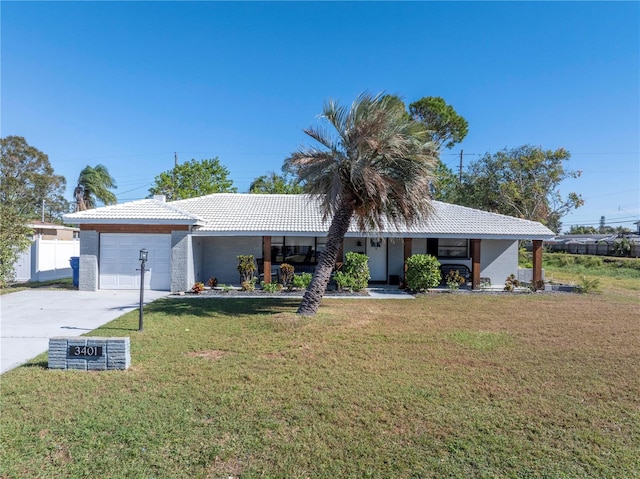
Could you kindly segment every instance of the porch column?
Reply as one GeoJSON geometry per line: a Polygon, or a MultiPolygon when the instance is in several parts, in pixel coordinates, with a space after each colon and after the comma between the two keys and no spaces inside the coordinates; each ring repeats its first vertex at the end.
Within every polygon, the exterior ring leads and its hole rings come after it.
{"type": "Polygon", "coordinates": [[[263,280],[265,284],[271,284],[271,236],[263,236],[263,271],[264,275],[263,280]]]}
{"type": "Polygon", "coordinates": [[[537,287],[538,282],[542,280],[542,246],[543,240],[532,240],[532,252],[533,274],[533,285],[537,287]]]}
{"type": "Polygon", "coordinates": [[[480,284],[481,260],[481,239],[471,239],[470,242],[471,251],[472,269],[472,289],[477,289],[480,284]]]}

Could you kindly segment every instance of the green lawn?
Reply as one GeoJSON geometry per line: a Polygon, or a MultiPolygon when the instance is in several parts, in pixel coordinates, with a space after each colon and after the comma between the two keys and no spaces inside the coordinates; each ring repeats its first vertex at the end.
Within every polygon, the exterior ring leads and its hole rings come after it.
{"type": "Polygon", "coordinates": [[[35,282],[13,283],[3,288],[0,288],[0,295],[12,293],[30,289],[75,289],[72,284],[72,278],[61,279],[39,282],[35,282]]]}
{"type": "Polygon", "coordinates": [[[518,295],[428,294],[413,301],[346,299],[325,300],[316,318],[299,319],[294,314],[298,300],[190,299],[156,301],[145,310],[145,332],[137,332],[138,313],[132,312],[90,334],[105,336],[131,336],[132,368],[125,372],[47,371],[45,355],[2,376],[0,431],[0,478],[188,478],[427,477],[640,478],[640,299],[635,290],[619,289],[615,295],[541,294],[518,295]]]}

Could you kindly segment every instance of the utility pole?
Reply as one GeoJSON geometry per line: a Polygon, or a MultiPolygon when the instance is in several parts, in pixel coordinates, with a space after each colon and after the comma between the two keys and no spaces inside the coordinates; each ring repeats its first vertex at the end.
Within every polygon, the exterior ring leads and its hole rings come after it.
{"type": "Polygon", "coordinates": [[[42,202],[42,221],[44,224],[45,220],[45,199],[43,199],[42,202]]]}
{"type": "Polygon", "coordinates": [[[463,162],[463,150],[461,149],[460,153],[460,157],[459,174],[459,182],[462,183],[463,162]]]}
{"type": "Polygon", "coordinates": [[[174,166],[177,167],[178,165],[178,159],[177,152],[174,152],[174,166]]]}

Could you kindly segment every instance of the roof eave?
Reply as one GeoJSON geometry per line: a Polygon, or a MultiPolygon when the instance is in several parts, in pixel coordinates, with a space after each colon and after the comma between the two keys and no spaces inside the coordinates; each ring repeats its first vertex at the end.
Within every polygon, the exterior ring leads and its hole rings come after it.
{"type": "Polygon", "coordinates": [[[99,224],[110,224],[145,225],[182,225],[193,226],[199,224],[200,221],[180,219],[157,219],[143,218],[125,219],[103,218],[70,218],[65,220],[67,223],[82,225],[99,224]]]}

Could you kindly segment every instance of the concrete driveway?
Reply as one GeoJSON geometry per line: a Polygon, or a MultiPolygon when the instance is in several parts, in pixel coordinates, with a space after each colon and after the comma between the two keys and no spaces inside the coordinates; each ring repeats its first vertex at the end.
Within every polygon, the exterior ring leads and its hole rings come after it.
{"type": "MultiPolygon", "coordinates": [[[[47,350],[49,338],[55,336],[80,336],[130,311],[137,309],[139,305],[139,290],[129,290],[86,292],[67,290],[28,290],[0,296],[0,374],[16,367],[47,350]]],[[[168,291],[146,291],[144,295],[145,304],[162,297],[170,295],[168,291]]]]}

